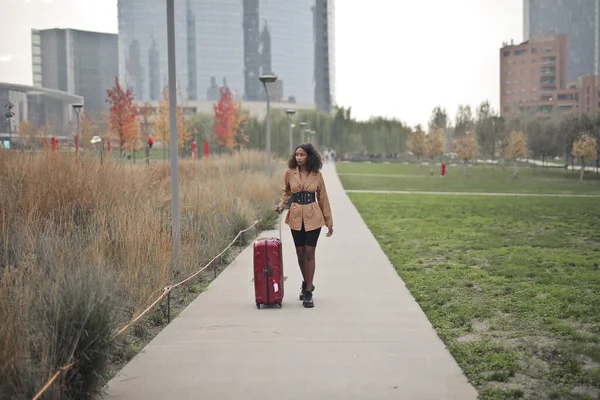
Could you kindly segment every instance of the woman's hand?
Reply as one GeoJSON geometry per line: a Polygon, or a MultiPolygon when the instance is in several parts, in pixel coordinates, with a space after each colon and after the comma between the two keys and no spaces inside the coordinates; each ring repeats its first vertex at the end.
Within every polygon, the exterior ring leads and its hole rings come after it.
{"type": "Polygon", "coordinates": [[[277,205],[274,210],[276,211],[274,212],[281,213],[282,211],[283,209],[284,208],[279,205],[277,205]]]}
{"type": "Polygon", "coordinates": [[[328,234],[327,232],[326,237],[331,237],[333,234],[333,227],[328,227],[328,234]]]}

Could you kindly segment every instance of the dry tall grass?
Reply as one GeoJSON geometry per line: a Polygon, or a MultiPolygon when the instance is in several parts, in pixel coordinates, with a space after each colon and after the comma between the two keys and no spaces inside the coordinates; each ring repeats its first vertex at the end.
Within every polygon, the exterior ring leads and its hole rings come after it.
{"type": "Polygon", "coordinates": [[[83,157],[77,166],[72,156],[48,154],[36,156],[0,151],[0,398],[30,398],[59,367],[75,359],[81,360],[76,367],[53,385],[46,398],[88,398],[102,386],[110,358],[117,350],[114,332],[158,296],[166,285],[187,276],[220,252],[242,228],[270,215],[281,185],[275,173],[271,181],[264,172],[264,154],[256,152],[244,152],[236,157],[218,157],[211,159],[207,169],[204,162],[180,161],[182,262],[177,269],[171,269],[170,168],[168,162],[145,166],[111,162],[100,164],[97,159],[83,157]]]}

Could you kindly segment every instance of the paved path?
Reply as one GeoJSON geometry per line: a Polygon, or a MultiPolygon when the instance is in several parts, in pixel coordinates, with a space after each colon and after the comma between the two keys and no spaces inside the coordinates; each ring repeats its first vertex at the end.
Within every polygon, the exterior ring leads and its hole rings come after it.
{"type": "Polygon", "coordinates": [[[593,198],[600,198],[600,195],[590,195],[568,194],[552,194],[530,193],[500,193],[478,192],[452,192],[430,191],[402,191],[380,190],[346,190],[346,193],[359,193],[382,194],[409,194],[432,195],[462,195],[485,196],[503,196],[526,197],[570,197],[593,198]]]}
{"type": "MultiPolygon", "coordinates": [[[[324,173],[333,211],[335,235],[329,239],[322,233],[316,255],[317,263],[313,309],[304,309],[297,297],[301,279],[289,230],[283,225],[284,255],[286,282],[283,308],[256,309],[253,292],[251,247],[247,248],[220,276],[140,353],[122,371],[108,386],[108,399],[213,399],[217,400],[248,399],[274,400],[289,399],[361,399],[436,399],[474,400],[477,395],[382,251],[344,191],[332,165],[326,165],[324,173]]],[[[277,230],[263,234],[275,235],[277,230]]]]}

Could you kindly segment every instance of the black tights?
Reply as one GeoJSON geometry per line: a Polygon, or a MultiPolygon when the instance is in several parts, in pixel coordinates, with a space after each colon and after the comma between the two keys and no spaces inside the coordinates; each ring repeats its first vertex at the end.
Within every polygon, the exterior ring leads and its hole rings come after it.
{"type": "Polygon", "coordinates": [[[296,247],[296,254],[297,252],[299,266],[306,286],[306,290],[312,290],[313,286],[313,282],[315,271],[315,252],[316,248],[309,246],[303,246],[299,247],[296,247]]]}

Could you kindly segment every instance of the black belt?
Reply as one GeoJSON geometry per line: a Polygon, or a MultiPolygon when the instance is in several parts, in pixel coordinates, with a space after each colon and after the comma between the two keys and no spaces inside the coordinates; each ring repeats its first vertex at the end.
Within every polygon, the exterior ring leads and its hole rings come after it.
{"type": "Polygon", "coordinates": [[[299,204],[304,205],[312,203],[316,201],[316,196],[315,192],[301,191],[302,192],[293,193],[292,197],[292,201],[299,204]]]}

